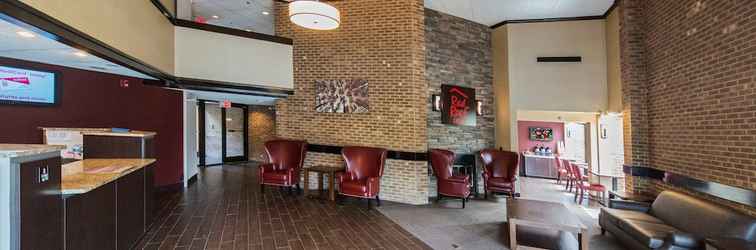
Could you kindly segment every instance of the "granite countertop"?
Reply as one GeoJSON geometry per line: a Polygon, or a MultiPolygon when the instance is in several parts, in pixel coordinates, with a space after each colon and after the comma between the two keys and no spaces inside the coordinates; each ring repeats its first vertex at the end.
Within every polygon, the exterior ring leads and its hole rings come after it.
{"type": "Polygon", "coordinates": [[[9,158],[40,154],[58,151],[65,149],[65,146],[61,145],[55,145],[33,144],[0,144],[0,158],[9,158]]]}
{"type": "Polygon", "coordinates": [[[84,135],[114,136],[131,137],[142,137],[146,138],[155,136],[157,134],[156,132],[146,131],[131,130],[128,132],[113,132],[111,128],[72,128],[50,127],[41,127],[39,128],[45,131],[77,131],[84,135]]]}
{"type": "Polygon", "coordinates": [[[101,186],[109,183],[133,172],[143,168],[155,162],[155,159],[87,159],[70,163],[62,166],[62,178],[61,193],[64,195],[70,195],[86,193],[101,186]]]}
{"type": "Polygon", "coordinates": [[[157,134],[156,132],[142,131],[130,130],[132,131],[127,132],[123,132],[101,131],[83,131],[82,134],[83,135],[108,136],[134,137],[141,137],[146,138],[153,137],[157,134]]]}

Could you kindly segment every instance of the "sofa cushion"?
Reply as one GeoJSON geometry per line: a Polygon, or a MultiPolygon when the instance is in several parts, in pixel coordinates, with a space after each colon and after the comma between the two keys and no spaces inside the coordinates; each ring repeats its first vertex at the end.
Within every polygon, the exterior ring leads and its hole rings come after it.
{"type": "Polygon", "coordinates": [[[603,207],[602,206],[600,216],[604,216],[607,220],[613,224],[618,225],[620,220],[634,220],[648,222],[658,223],[663,224],[662,221],[646,213],[638,212],[639,211],[625,210],[615,209],[603,207]]]}
{"type": "Polygon", "coordinates": [[[680,229],[702,238],[730,237],[752,241],[756,240],[756,219],[738,212],[732,209],[728,208],[681,193],[670,191],[663,191],[656,199],[653,203],[650,214],[660,219],[669,225],[680,229]]]}
{"type": "Polygon", "coordinates": [[[639,220],[619,220],[618,226],[620,229],[628,234],[633,238],[639,241],[644,245],[652,249],[660,248],[664,243],[666,238],[673,232],[678,232],[678,230],[668,225],[661,223],[650,222],[639,220]]]}

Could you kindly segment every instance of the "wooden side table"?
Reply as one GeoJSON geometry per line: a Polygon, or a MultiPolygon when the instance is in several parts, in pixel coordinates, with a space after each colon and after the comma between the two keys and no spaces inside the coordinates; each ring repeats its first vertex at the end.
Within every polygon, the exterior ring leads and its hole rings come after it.
{"type": "Polygon", "coordinates": [[[335,179],[337,173],[345,171],[345,167],[341,166],[329,166],[317,165],[319,166],[304,167],[304,194],[306,198],[308,196],[309,188],[309,180],[310,172],[314,172],[317,173],[318,179],[318,188],[319,192],[322,192],[324,188],[323,181],[323,176],[324,174],[328,176],[329,200],[335,201],[335,179]]]}

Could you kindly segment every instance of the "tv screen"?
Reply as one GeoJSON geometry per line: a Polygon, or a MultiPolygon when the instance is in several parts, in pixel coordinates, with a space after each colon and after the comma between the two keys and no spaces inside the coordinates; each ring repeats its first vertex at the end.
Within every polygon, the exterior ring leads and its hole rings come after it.
{"type": "Polygon", "coordinates": [[[56,73],[9,67],[0,66],[0,104],[17,104],[40,105],[54,105],[58,103],[58,94],[57,77],[56,73]]]}

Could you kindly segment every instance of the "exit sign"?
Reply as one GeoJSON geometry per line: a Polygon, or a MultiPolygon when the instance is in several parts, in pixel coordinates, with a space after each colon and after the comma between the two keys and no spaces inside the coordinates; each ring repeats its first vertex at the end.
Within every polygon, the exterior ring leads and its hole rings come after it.
{"type": "Polygon", "coordinates": [[[222,108],[231,108],[231,102],[229,100],[225,100],[220,103],[220,104],[222,108]]]}

